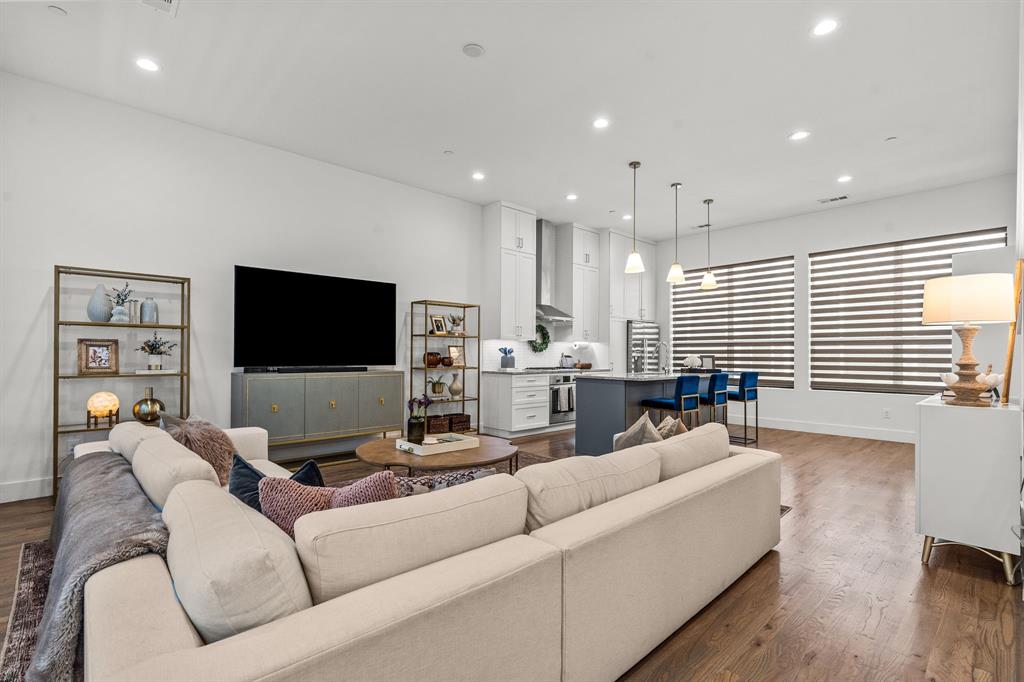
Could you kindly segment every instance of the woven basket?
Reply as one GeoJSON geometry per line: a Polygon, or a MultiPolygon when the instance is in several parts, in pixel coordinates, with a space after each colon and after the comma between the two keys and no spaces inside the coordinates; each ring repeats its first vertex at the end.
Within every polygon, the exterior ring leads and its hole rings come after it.
{"type": "Polygon", "coordinates": [[[426,418],[426,434],[440,434],[450,432],[450,420],[449,415],[433,415],[426,418]]]}
{"type": "Polygon", "coordinates": [[[469,431],[471,427],[470,415],[466,414],[452,414],[450,417],[450,430],[453,432],[462,432],[469,431]]]}

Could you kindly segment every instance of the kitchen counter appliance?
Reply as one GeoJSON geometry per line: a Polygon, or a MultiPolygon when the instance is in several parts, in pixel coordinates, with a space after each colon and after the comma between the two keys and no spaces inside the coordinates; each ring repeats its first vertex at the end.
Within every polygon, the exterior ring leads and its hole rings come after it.
{"type": "Polygon", "coordinates": [[[571,374],[557,374],[550,377],[550,386],[549,423],[553,425],[576,421],[575,406],[576,397],[575,392],[575,376],[571,374]]]}

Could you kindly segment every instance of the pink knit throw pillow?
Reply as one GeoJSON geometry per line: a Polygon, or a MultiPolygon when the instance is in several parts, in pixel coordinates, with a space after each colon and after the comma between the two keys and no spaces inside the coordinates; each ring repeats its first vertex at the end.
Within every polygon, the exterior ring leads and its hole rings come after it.
{"type": "Polygon", "coordinates": [[[274,477],[265,477],[259,481],[259,499],[263,514],[294,538],[294,522],[303,515],[332,508],[349,506],[393,499],[399,495],[393,471],[381,471],[342,488],[306,486],[294,480],[274,477]]]}
{"type": "Polygon", "coordinates": [[[206,461],[213,467],[221,486],[227,485],[235,447],[229,436],[219,427],[207,421],[194,419],[187,420],[175,420],[176,423],[168,423],[165,430],[178,442],[206,461]]]}

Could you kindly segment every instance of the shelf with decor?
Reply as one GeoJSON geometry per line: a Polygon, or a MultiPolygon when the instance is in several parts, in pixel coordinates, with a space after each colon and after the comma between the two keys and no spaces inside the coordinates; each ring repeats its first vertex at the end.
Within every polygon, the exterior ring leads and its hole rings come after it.
{"type": "Polygon", "coordinates": [[[187,418],[190,404],[190,324],[191,278],[156,274],[56,265],[54,269],[52,463],[52,493],[56,496],[63,458],[69,456],[74,436],[105,433],[121,422],[136,421],[155,425],[160,409],[187,418]],[[140,387],[139,379],[152,379],[152,386],[140,387]]]}
{"type": "Polygon", "coordinates": [[[473,433],[477,431],[479,419],[481,308],[476,304],[426,299],[410,303],[409,346],[410,350],[409,399],[413,400],[425,395],[430,400],[430,404],[417,408],[423,421],[408,420],[406,437],[411,429],[415,438],[417,424],[426,436],[446,432],[473,433]],[[441,380],[443,374],[450,374],[454,379],[446,382],[441,380]],[[451,364],[446,367],[443,363],[446,357],[451,358],[451,364]]]}

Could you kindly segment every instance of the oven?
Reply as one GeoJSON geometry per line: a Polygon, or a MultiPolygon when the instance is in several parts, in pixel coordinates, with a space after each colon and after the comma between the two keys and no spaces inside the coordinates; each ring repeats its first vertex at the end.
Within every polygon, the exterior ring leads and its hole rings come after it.
{"type": "Polygon", "coordinates": [[[575,422],[575,377],[571,374],[557,374],[550,377],[549,423],[553,425],[562,423],[575,422]]]}

